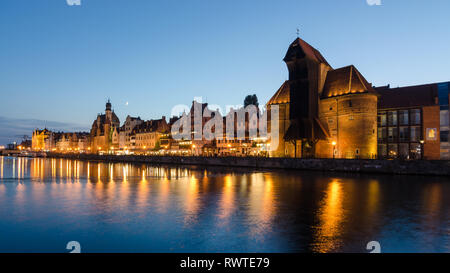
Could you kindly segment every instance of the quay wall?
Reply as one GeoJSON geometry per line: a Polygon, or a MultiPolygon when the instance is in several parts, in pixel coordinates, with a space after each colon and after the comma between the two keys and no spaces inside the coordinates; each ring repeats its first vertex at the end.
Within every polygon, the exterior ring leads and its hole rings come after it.
{"type": "Polygon", "coordinates": [[[398,174],[419,175],[437,175],[450,176],[450,161],[438,160],[416,160],[412,161],[394,160],[375,160],[353,159],[310,159],[288,158],[270,158],[248,157],[192,157],[170,156],[155,156],[123,155],[119,156],[113,155],[77,154],[66,154],[48,153],[46,157],[73,159],[87,161],[93,161],[133,163],[161,164],[208,166],[236,167],[274,169],[289,169],[304,170],[323,171],[346,172],[373,173],[398,174]]]}

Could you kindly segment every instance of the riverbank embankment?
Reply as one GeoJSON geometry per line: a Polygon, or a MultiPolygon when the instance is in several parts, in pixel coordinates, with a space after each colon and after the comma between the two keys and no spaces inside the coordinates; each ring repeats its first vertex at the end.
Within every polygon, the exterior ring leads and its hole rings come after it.
{"type": "Polygon", "coordinates": [[[209,166],[238,167],[264,169],[290,169],[320,171],[350,172],[367,173],[403,174],[414,175],[441,175],[450,176],[450,161],[434,160],[374,160],[352,159],[309,159],[287,158],[271,158],[249,157],[192,157],[170,156],[113,155],[77,154],[68,154],[48,153],[47,157],[56,158],[62,158],[87,161],[118,162],[123,163],[134,163],[184,165],[209,166]]]}

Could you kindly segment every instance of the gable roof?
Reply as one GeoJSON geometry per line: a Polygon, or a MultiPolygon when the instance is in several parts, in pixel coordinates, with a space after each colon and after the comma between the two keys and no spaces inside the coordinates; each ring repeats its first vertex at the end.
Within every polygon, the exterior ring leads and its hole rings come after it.
{"type": "Polygon", "coordinates": [[[299,38],[297,38],[289,47],[289,48],[284,59],[285,62],[292,61],[290,60],[297,59],[308,58],[313,60],[319,63],[323,63],[331,67],[329,64],[319,51],[303,40],[299,38]]]}
{"type": "Polygon", "coordinates": [[[158,119],[156,120],[149,120],[142,123],[134,127],[131,134],[144,133],[159,132],[163,132],[169,130],[169,126],[166,122],[165,119],[158,119]]]}
{"type": "Polygon", "coordinates": [[[350,64],[350,66],[345,67],[329,71],[327,75],[324,87],[322,94],[322,98],[326,98],[339,96],[351,94],[356,93],[371,93],[376,94],[376,92],[373,88],[368,82],[354,66],[350,64]]]}
{"type": "Polygon", "coordinates": [[[267,105],[271,105],[280,104],[290,103],[290,86],[287,80],[282,85],[269,101],[268,101],[267,105]]]}

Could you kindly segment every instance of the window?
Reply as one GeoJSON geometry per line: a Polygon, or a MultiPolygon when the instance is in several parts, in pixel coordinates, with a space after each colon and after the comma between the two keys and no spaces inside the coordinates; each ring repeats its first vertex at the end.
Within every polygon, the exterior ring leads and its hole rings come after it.
{"type": "Polygon", "coordinates": [[[386,142],[387,138],[387,128],[378,128],[378,141],[381,142],[386,142]]]}
{"type": "Polygon", "coordinates": [[[400,125],[408,125],[409,123],[409,111],[407,110],[400,110],[399,113],[399,121],[400,125]]]}
{"type": "Polygon", "coordinates": [[[412,109],[410,112],[411,124],[413,125],[417,125],[421,123],[421,116],[420,109],[412,109]]]}
{"type": "Polygon", "coordinates": [[[386,126],[387,124],[387,118],[386,113],[381,113],[379,114],[378,115],[378,126],[386,126]]]}
{"type": "Polygon", "coordinates": [[[388,138],[389,142],[397,142],[398,134],[397,128],[395,127],[389,127],[388,130],[388,138]]]}
{"type": "Polygon", "coordinates": [[[396,144],[389,144],[388,147],[388,156],[391,158],[396,158],[398,155],[398,145],[396,144]]]}
{"type": "Polygon", "coordinates": [[[388,114],[388,124],[391,126],[396,126],[397,124],[397,111],[389,111],[388,114]]]}
{"type": "Polygon", "coordinates": [[[440,141],[443,142],[449,142],[449,131],[441,131],[440,134],[440,141]]]}
{"type": "Polygon", "coordinates": [[[408,142],[409,140],[409,128],[407,127],[400,127],[399,130],[399,138],[400,142],[408,142]]]}
{"type": "Polygon", "coordinates": [[[449,122],[449,110],[441,110],[440,113],[440,125],[441,127],[448,126],[450,125],[449,122]]]}
{"type": "Polygon", "coordinates": [[[421,145],[419,144],[411,144],[410,147],[410,158],[413,159],[420,159],[421,157],[421,145]]]}
{"type": "Polygon", "coordinates": [[[436,128],[427,128],[426,131],[426,139],[429,140],[433,140],[431,141],[437,140],[437,135],[438,133],[436,128]]]}
{"type": "Polygon", "coordinates": [[[410,136],[411,142],[419,142],[421,137],[420,128],[421,127],[411,127],[411,132],[410,136]]]}
{"type": "Polygon", "coordinates": [[[399,157],[404,159],[409,158],[409,144],[403,143],[404,144],[399,144],[399,157]]]}

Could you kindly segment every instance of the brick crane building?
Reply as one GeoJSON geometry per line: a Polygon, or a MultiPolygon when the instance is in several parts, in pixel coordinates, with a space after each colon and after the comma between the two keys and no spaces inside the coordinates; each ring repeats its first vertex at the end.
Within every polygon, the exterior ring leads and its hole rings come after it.
{"type": "MultiPolygon", "coordinates": [[[[266,105],[269,112],[277,105],[279,113],[279,143],[270,155],[274,157],[287,157],[354,158],[450,159],[449,126],[449,98],[450,82],[398,88],[382,87],[373,87],[354,65],[333,69],[320,52],[298,37],[289,47],[284,60],[289,70],[289,80],[284,83],[266,105]]],[[[268,123],[269,132],[272,124],[268,123]]]]}

